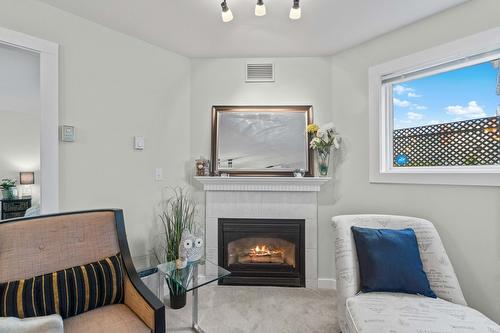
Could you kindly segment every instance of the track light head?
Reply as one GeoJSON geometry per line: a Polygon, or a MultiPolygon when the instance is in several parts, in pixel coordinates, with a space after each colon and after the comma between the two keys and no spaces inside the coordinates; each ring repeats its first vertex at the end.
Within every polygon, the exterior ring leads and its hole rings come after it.
{"type": "Polygon", "coordinates": [[[232,21],[234,17],[230,9],[227,4],[226,0],[224,0],[221,4],[222,10],[222,14],[221,12],[223,22],[227,23],[228,22],[232,21]]]}
{"type": "Polygon", "coordinates": [[[256,5],[255,8],[255,15],[258,16],[262,16],[266,15],[266,8],[264,3],[263,0],[258,0],[256,5]]]}
{"type": "Polygon", "coordinates": [[[289,19],[296,20],[301,18],[301,9],[299,3],[300,0],[293,0],[293,5],[290,11],[289,19]]]}

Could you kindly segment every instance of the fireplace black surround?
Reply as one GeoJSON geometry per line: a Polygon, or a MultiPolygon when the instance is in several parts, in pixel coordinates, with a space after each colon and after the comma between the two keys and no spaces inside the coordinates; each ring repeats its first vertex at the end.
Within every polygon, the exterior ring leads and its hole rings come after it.
{"type": "Polygon", "coordinates": [[[230,271],[231,275],[219,281],[219,284],[228,285],[255,285],[301,287],[305,287],[305,220],[281,219],[232,219],[224,218],[218,220],[218,255],[219,265],[230,271]]]}

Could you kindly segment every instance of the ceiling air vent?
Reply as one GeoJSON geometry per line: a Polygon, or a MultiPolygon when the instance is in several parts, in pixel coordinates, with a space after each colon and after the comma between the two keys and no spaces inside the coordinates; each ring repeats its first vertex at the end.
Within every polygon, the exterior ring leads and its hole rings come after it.
{"type": "Polygon", "coordinates": [[[246,63],[246,82],[274,82],[274,63],[246,63]]]}

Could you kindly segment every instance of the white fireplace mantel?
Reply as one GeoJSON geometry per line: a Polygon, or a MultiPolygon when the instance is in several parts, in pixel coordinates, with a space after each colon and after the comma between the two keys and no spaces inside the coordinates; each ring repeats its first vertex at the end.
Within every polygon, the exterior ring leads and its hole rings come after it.
{"type": "Polygon", "coordinates": [[[322,185],[328,182],[332,178],[324,177],[305,177],[301,178],[287,177],[196,177],[194,179],[202,184],[205,192],[205,216],[206,256],[211,262],[218,263],[218,237],[219,219],[226,218],[304,219],[305,223],[305,269],[306,287],[316,288],[318,283],[318,193],[322,185]]]}
{"type": "Polygon", "coordinates": [[[202,184],[205,191],[247,191],[270,192],[320,192],[320,186],[332,179],[329,177],[193,177],[202,184]]]}

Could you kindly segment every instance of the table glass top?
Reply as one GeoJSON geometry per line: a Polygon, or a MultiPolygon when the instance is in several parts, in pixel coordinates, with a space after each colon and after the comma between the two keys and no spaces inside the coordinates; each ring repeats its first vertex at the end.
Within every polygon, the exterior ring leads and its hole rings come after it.
{"type": "Polygon", "coordinates": [[[160,273],[168,278],[167,283],[174,283],[178,287],[185,289],[186,291],[190,291],[220,279],[231,274],[229,271],[205,259],[203,259],[196,262],[189,262],[186,267],[182,269],[177,269],[174,261],[158,265],[158,269],[160,273]],[[196,275],[199,278],[195,278],[196,275]]]}

